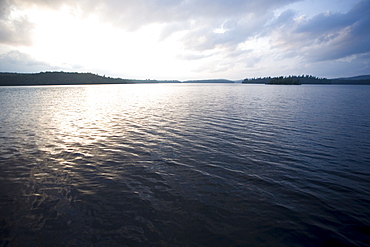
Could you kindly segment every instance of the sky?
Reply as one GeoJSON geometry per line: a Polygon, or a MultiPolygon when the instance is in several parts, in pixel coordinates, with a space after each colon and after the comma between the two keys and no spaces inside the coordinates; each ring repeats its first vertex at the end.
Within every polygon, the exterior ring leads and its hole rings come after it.
{"type": "Polygon", "coordinates": [[[46,71],[90,72],[96,74],[125,78],[170,80],[209,79],[221,78],[235,80],[257,77],[307,74],[320,77],[331,78],[370,74],[370,0],[0,0],[0,71],[30,73],[46,71]]]}

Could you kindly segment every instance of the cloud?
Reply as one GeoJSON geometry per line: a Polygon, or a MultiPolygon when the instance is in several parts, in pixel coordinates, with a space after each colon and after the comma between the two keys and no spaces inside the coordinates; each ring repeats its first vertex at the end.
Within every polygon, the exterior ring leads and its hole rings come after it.
{"type": "Polygon", "coordinates": [[[216,28],[222,23],[233,20],[253,16],[254,19],[258,20],[275,9],[299,0],[252,0],[248,1],[242,0],[144,0],[124,0],[120,1],[114,0],[101,0],[81,1],[63,0],[59,1],[41,0],[27,1],[29,0],[16,0],[12,1],[6,0],[2,3],[8,13],[1,19],[9,21],[10,13],[9,9],[24,9],[37,6],[43,8],[48,8],[56,10],[67,6],[73,14],[83,17],[94,14],[99,16],[102,21],[113,23],[120,28],[131,31],[134,31],[146,25],[154,23],[168,25],[173,28],[175,23],[176,29],[167,28],[167,34],[190,28],[188,24],[195,21],[200,28],[207,27],[211,29],[216,28]]]}
{"type": "MultiPolygon", "coordinates": [[[[347,12],[325,12],[314,15],[309,11],[310,17],[304,16],[304,12],[298,10],[290,9],[301,2],[304,7],[307,0],[128,0],[57,0],[2,0],[0,4],[0,42],[2,51],[16,50],[21,46],[28,46],[21,51],[30,51],[34,58],[49,48],[51,52],[65,50],[71,54],[67,56],[60,55],[49,58],[54,61],[58,61],[58,66],[64,63],[69,64],[81,63],[83,67],[93,65],[97,68],[113,67],[100,61],[118,61],[114,68],[131,66],[131,70],[140,67],[150,66],[150,62],[144,63],[137,57],[146,56],[145,61],[159,61],[163,64],[181,65],[184,72],[209,73],[242,73],[243,69],[257,73],[253,76],[273,75],[277,71],[297,73],[311,73],[307,71],[297,72],[306,69],[316,71],[328,61],[341,66],[350,62],[368,69],[364,56],[370,52],[370,22],[369,18],[370,0],[361,0],[347,12]],[[41,18],[34,18],[27,9],[36,9],[38,13],[62,17],[67,13],[69,22],[54,21],[54,36],[61,37],[52,40],[46,31],[50,26],[44,25],[35,26],[41,18]],[[85,59],[90,53],[86,49],[94,44],[99,47],[93,55],[90,62],[85,59]],[[132,60],[138,60],[137,64],[125,64],[119,56],[125,56],[132,60]],[[92,30],[91,39],[87,39],[86,30],[92,30]],[[32,50],[32,42],[37,43],[39,48],[32,50]],[[32,38],[35,33],[42,34],[36,39],[32,38]],[[90,46],[81,41],[91,40],[90,46]],[[155,59],[158,54],[162,55],[161,59],[155,59]],[[111,31],[105,33],[105,26],[111,31]],[[64,38],[74,36],[74,40],[64,38]],[[106,53],[107,48],[113,56],[106,53]]],[[[1,59],[15,66],[16,61],[25,70],[27,64],[38,68],[42,66],[30,57],[24,57],[26,62],[22,62],[22,53],[17,55],[14,51],[2,55],[1,59]]],[[[323,4],[329,7],[333,4],[329,0],[323,4]]],[[[311,0],[321,6],[318,0],[311,0]]],[[[47,67],[47,63],[42,64],[47,67]]]]}
{"type": "Polygon", "coordinates": [[[48,70],[59,70],[60,68],[54,66],[50,66],[50,65],[44,62],[39,61],[35,59],[29,55],[18,51],[17,50],[13,50],[1,55],[0,56],[0,71],[15,72],[36,72],[48,70]]]}
{"type": "Polygon", "coordinates": [[[197,53],[187,53],[178,55],[177,54],[177,58],[181,60],[197,60],[207,58],[211,56],[212,55],[207,54],[197,53]]]}
{"type": "Polygon", "coordinates": [[[275,32],[275,46],[284,51],[293,50],[290,56],[300,56],[304,57],[309,61],[324,61],[344,58],[350,56],[366,53],[370,51],[370,16],[368,11],[370,8],[370,1],[364,0],[357,3],[348,13],[320,13],[310,19],[296,19],[288,25],[275,32]]]}
{"type": "Polygon", "coordinates": [[[224,51],[234,52],[239,44],[260,33],[264,30],[268,21],[274,17],[274,10],[298,1],[299,0],[252,0],[248,1],[242,0],[162,0],[132,0],[118,1],[96,0],[89,3],[89,7],[84,5],[84,2],[79,3],[79,9],[85,10],[85,14],[98,14],[103,21],[112,23],[123,30],[134,31],[139,29],[146,25],[155,23],[162,25],[162,30],[160,34],[160,40],[164,40],[174,34],[180,33],[181,39],[184,49],[192,51],[204,51],[218,49],[224,51]],[[223,30],[223,32],[217,32],[217,30],[223,30]]]}
{"type": "Polygon", "coordinates": [[[249,13],[261,14],[277,7],[296,1],[297,0],[264,0],[260,1],[254,0],[249,1],[239,0],[155,0],[136,0],[116,1],[96,0],[94,11],[99,12],[100,16],[105,16],[107,21],[112,21],[118,23],[123,27],[128,26],[138,28],[149,23],[165,23],[182,22],[192,20],[202,21],[200,20],[227,18],[243,15],[249,13]]]}
{"type": "Polygon", "coordinates": [[[12,5],[9,0],[0,1],[0,43],[4,44],[19,45],[31,45],[31,35],[33,27],[29,20],[24,16],[18,16],[16,17],[12,16],[12,5]]]}
{"type": "Polygon", "coordinates": [[[299,25],[295,31],[299,33],[307,33],[324,34],[328,32],[334,32],[353,24],[356,20],[355,17],[347,14],[337,13],[332,13],[321,13],[315,16],[311,19],[299,25]]]}

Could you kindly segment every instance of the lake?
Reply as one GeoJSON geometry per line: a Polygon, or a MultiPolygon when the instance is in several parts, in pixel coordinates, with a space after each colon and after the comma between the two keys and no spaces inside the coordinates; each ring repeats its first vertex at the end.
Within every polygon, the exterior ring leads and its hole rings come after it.
{"type": "Polygon", "coordinates": [[[370,86],[322,85],[280,86],[272,85],[220,84],[138,84],[130,85],[41,86],[29,87],[0,87],[0,246],[342,246],[370,246],[370,86]]]}

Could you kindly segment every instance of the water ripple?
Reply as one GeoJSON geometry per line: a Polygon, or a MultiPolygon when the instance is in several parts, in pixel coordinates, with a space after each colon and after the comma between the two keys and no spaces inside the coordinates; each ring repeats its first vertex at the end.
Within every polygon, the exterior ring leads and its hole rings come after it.
{"type": "Polygon", "coordinates": [[[370,243],[369,229],[370,225],[370,174],[368,166],[370,159],[370,112],[364,103],[369,101],[370,87],[354,86],[350,89],[345,86],[322,87],[318,86],[280,87],[235,85],[105,85],[66,87],[5,87],[0,89],[0,164],[0,246],[260,246],[283,245],[306,246],[345,245],[363,246],[370,243]]]}

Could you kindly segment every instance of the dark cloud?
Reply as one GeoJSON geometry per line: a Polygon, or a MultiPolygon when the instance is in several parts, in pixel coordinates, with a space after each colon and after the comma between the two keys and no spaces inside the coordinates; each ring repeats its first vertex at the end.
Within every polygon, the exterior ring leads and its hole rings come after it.
{"type": "Polygon", "coordinates": [[[273,11],[258,14],[251,12],[246,12],[242,15],[236,16],[230,16],[226,18],[216,18],[197,21],[192,27],[187,29],[187,33],[182,40],[187,49],[196,50],[208,50],[218,48],[226,49],[232,52],[241,43],[256,35],[261,35],[267,22],[273,17],[273,11]]]}
{"type": "Polygon", "coordinates": [[[4,1],[0,1],[0,18],[1,20],[5,18],[9,15],[10,11],[10,1],[8,0],[2,0],[4,1]]]}
{"type": "Polygon", "coordinates": [[[357,4],[347,13],[322,13],[303,21],[297,21],[293,22],[281,29],[277,35],[279,38],[275,41],[279,48],[287,51],[294,48],[294,50],[290,55],[302,56],[312,61],[321,61],[344,58],[350,56],[370,52],[370,1],[364,0],[357,4]]]}
{"type": "Polygon", "coordinates": [[[2,0],[0,3],[0,43],[6,44],[17,45],[29,45],[31,42],[31,35],[33,27],[32,25],[25,16],[16,17],[11,17],[11,13],[13,8],[13,6],[10,0],[2,0]]]}
{"type": "Polygon", "coordinates": [[[19,18],[11,20],[0,20],[0,43],[6,44],[17,45],[30,45],[32,42],[31,36],[33,27],[32,23],[30,23],[26,17],[19,17],[19,18]]]}
{"type": "Polygon", "coordinates": [[[320,13],[308,21],[300,25],[295,31],[299,33],[305,33],[314,32],[316,35],[340,30],[348,26],[353,24],[356,20],[357,19],[353,16],[347,14],[337,13],[320,13]]]}
{"type": "Polygon", "coordinates": [[[324,61],[320,61],[313,63],[306,63],[298,73],[303,74],[303,73],[308,74],[313,74],[320,77],[333,78],[360,75],[369,74],[370,70],[369,71],[370,65],[370,52],[365,54],[361,54],[357,55],[355,59],[349,59],[324,61]]]}

